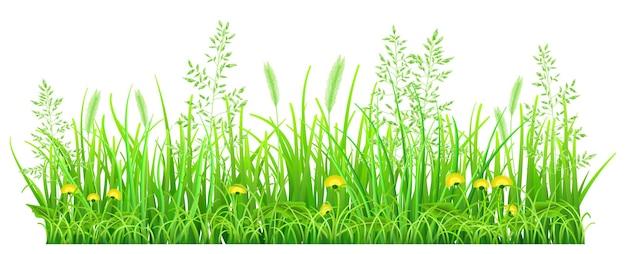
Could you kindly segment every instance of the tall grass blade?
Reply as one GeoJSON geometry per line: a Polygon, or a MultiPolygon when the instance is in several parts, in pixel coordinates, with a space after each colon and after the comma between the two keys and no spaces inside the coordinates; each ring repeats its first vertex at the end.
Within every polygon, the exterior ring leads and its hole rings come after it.
{"type": "Polygon", "coordinates": [[[501,137],[508,137],[508,128],[506,124],[506,121],[503,120],[503,113],[498,106],[494,110],[494,115],[497,120],[497,126],[501,137]]]}
{"type": "Polygon", "coordinates": [[[14,159],[22,175],[27,183],[27,187],[28,186],[40,205],[46,205],[46,201],[45,197],[41,192],[39,188],[36,183],[33,182],[24,172],[16,156],[13,148],[11,138],[10,141],[10,148],[14,159]]]}
{"type": "Polygon", "coordinates": [[[613,158],[616,154],[615,152],[614,154],[610,156],[607,160],[593,176],[589,182],[585,185],[583,180],[583,182],[580,187],[581,189],[579,199],[579,203],[581,204],[584,199],[585,196],[589,190],[592,185],[600,174],[605,168],[608,164],[613,158]]]}

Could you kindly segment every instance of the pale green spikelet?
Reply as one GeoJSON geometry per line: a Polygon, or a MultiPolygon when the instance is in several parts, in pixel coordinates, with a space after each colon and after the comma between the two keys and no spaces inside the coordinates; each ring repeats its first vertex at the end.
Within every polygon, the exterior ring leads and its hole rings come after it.
{"type": "Polygon", "coordinates": [[[264,64],[264,70],[267,82],[269,88],[272,101],[275,106],[277,106],[279,99],[279,90],[276,77],[274,72],[272,68],[269,63],[270,62],[268,62],[264,64]]]}
{"type": "Polygon", "coordinates": [[[332,110],[341,81],[344,68],[345,64],[345,59],[341,56],[339,56],[332,68],[327,83],[326,93],[325,100],[326,106],[329,112],[332,110]]]}

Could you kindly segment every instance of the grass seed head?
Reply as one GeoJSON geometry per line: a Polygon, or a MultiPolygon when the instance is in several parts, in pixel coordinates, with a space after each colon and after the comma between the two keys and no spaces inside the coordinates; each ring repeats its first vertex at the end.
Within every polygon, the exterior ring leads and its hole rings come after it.
{"type": "Polygon", "coordinates": [[[267,61],[264,65],[264,71],[266,76],[266,80],[268,84],[268,87],[270,91],[270,95],[273,103],[276,107],[277,106],[279,99],[279,90],[276,76],[272,68],[268,62],[267,61]]]}
{"type": "Polygon", "coordinates": [[[329,112],[332,111],[333,106],[334,106],[338,90],[340,85],[345,64],[345,59],[343,56],[339,56],[336,61],[331,70],[327,83],[325,99],[326,106],[329,112]]]}

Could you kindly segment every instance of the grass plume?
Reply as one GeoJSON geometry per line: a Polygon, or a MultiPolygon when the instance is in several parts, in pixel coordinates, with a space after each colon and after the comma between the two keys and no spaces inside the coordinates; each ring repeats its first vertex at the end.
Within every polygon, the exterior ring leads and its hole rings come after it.
{"type": "Polygon", "coordinates": [[[87,113],[85,119],[85,126],[87,133],[91,133],[91,130],[95,120],[98,108],[100,99],[100,91],[96,90],[92,95],[88,104],[87,113]]]}
{"type": "Polygon", "coordinates": [[[277,106],[279,101],[279,90],[277,80],[274,72],[272,68],[268,62],[267,61],[264,65],[264,70],[266,78],[266,79],[270,93],[272,102],[273,102],[274,106],[277,106]]]}
{"type": "Polygon", "coordinates": [[[325,96],[325,104],[328,111],[330,112],[335,104],[337,93],[339,89],[342,77],[345,64],[345,57],[339,56],[334,64],[331,69],[327,83],[326,91],[325,96]]]}

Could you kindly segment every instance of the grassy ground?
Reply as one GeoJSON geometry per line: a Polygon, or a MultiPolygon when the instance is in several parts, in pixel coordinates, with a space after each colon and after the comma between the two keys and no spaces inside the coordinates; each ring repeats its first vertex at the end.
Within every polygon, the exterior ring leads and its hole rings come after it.
{"type": "MultiPolygon", "coordinates": [[[[249,114],[270,126],[272,132],[258,133],[244,127],[244,88],[228,90],[223,73],[237,65],[230,62],[227,46],[234,37],[227,23],[219,23],[209,55],[209,68],[189,62],[189,71],[185,79],[199,90],[188,99],[188,111],[180,115],[174,124],[164,106],[160,85],[156,82],[161,101],[162,120],[148,119],[148,108],[140,92],[135,90],[134,100],[141,116],[138,122],[129,121],[132,91],[128,94],[124,112],[120,114],[109,99],[110,118],[95,119],[100,103],[100,92],[93,93],[77,121],[65,122],[57,108],[63,100],[53,97],[53,88],[44,82],[35,105],[40,109],[34,113],[43,122],[29,143],[41,164],[33,167],[24,167],[14,155],[16,162],[38,203],[29,205],[46,230],[48,243],[426,243],[449,244],[476,243],[584,243],[585,224],[580,206],[592,184],[614,155],[590,176],[579,173],[595,155],[584,152],[575,144],[585,136],[566,106],[578,97],[573,82],[557,87],[558,75],[547,45],[539,47],[537,81],[531,84],[544,90],[531,104],[517,102],[523,83],[521,76],[514,82],[508,107],[494,110],[493,117],[485,116],[481,105],[474,108],[468,128],[461,128],[449,113],[450,102],[439,102],[438,87],[452,73],[444,68],[453,58],[445,57],[437,30],[426,39],[424,54],[406,53],[406,41],[395,32],[384,38],[386,51],[381,55],[377,81],[367,106],[352,105],[352,94],[359,68],[353,74],[348,98],[345,112],[333,111],[338,89],[344,76],[344,60],[340,56],[330,72],[324,101],[315,100],[319,113],[309,120],[305,113],[308,71],[302,89],[302,112],[296,112],[291,104],[290,116],[281,119],[277,109],[272,117],[249,114]],[[343,114],[344,122],[332,124],[330,114],[343,114]],[[152,138],[158,130],[164,131],[165,140],[155,143],[152,138]],[[105,120],[114,122],[116,129],[105,129],[105,120]],[[347,134],[356,124],[359,128],[355,135],[347,134]],[[488,140],[486,147],[478,145],[488,140]]],[[[264,67],[271,99],[276,108],[280,98],[277,77],[267,62],[264,67]]]]}

